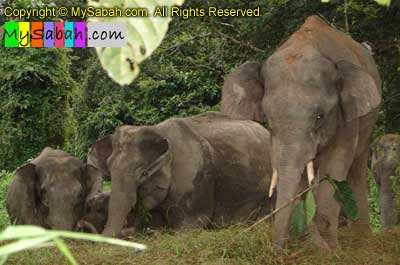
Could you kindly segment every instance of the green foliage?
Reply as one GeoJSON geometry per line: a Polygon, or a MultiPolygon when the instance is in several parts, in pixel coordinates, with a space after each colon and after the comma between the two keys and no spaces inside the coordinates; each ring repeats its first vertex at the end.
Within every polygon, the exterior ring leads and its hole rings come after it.
{"type": "Polygon", "coordinates": [[[1,171],[0,172],[0,231],[4,229],[6,226],[10,224],[10,223],[6,209],[6,196],[9,185],[10,186],[12,179],[14,175],[14,172],[7,172],[3,170],[1,171]]]}
{"type": "MultiPolygon", "coordinates": [[[[150,16],[136,17],[121,17],[117,20],[126,24],[127,46],[119,48],[97,48],[96,50],[104,68],[112,79],[120,85],[128,85],[134,80],[139,72],[139,63],[148,58],[161,43],[168,29],[168,25],[171,20],[170,16],[165,17],[153,16],[156,8],[159,8],[159,3],[155,1],[148,1],[144,7],[142,2],[133,0],[126,2],[105,0],[95,1],[89,0],[89,5],[99,8],[106,7],[118,7],[126,9],[130,8],[145,7],[149,10],[150,16]]],[[[92,17],[89,21],[98,22],[116,22],[115,18],[111,17],[92,17]]],[[[172,6],[180,6],[185,1],[181,0],[170,0],[163,3],[163,6],[170,8],[172,6]]]]}
{"type": "Polygon", "coordinates": [[[379,230],[380,226],[380,220],[379,199],[379,192],[374,178],[371,170],[368,170],[368,187],[369,185],[368,194],[368,198],[369,218],[369,222],[373,229],[375,230],[379,230]]]}
{"type": "Polygon", "coordinates": [[[335,190],[334,198],[335,196],[335,198],[342,208],[348,219],[355,221],[358,217],[358,211],[356,202],[351,188],[347,181],[338,181],[331,179],[330,182],[333,186],[335,190]]]}
{"type": "Polygon", "coordinates": [[[131,248],[140,251],[147,249],[145,245],[112,238],[107,238],[99,235],[66,231],[48,230],[35,226],[8,226],[0,235],[0,242],[8,242],[12,240],[16,240],[14,242],[3,245],[0,248],[0,256],[1,264],[4,264],[7,260],[8,256],[26,250],[50,246],[54,244],[70,263],[70,264],[74,265],[78,264],[67,246],[61,238],[65,236],[65,238],[91,241],[96,242],[101,242],[131,248]]]}
{"type": "Polygon", "coordinates": [[[305,201],[301,200],[294,209],[292,213],[291,222],[291,233],[293,238],[298,239],[302,233],[305,229],[307,225],[311,224],[315,216],[316,212],[316,204],[313,192],[311,190],[306,193],[305,201]]]}
{"type": "MultiPolygon", "coordinates": [[[[388,8],[380,6],[372,1],[347,0],[347,16],[344,11],[344,1],[332,1],[327,4],[308,0],[290,1],[286,0],[232,1],[224,0],[218,2],[218,6],[245,8],[261,7],[261,16],[256,18],[208,17],[174,18],[165,39],[149,58],[141,64],[141,74],[131,85],[122,87],[114,83],[103,69],[94,49],[74,49],[70,51],[54,49],[1,49],[0,53],[6,55],[0,64],[0,85],[13,92],[10,101],[2,91],[0,105],[5,115],[0,124],[0,168],[14,168],[23,161],[34,156],[46,145],[58,146],[84,159],[90,145],[99,138],[113,131],[115,127],[124,124],[156,124],[172,116],[188,116],[212,109],[217,111],[223,77],[235,66],[247,60],[264,60],[292,33],[301,25],[306,17],[313,14],[321,14],[339,29],[344,29],[347,17],[350,35],[359,42],[367,40],[373,43],[376,60],[380,68],[384,86],[383,93],[384,101],[375,135],[393,131],[400,130],[400,77],[398,70],[400,59],[398,32],[400,28],[399,6],[394,3],[388,8]],[[20,93],[20,75],[33,75],[26,86],[32,94],[20,93]],[[25,110],[18,123],[12,120],[11,114],[20,110],[25,110]],[[31,73],[26,70],[28,66],[36,70],[31,73]],[[33,106],[33,102],[39,102],[44,106],[39,108],[38,103],[33,106]],[[28,110],[22,108],[28,100],[28,110]],[[19,67],[28,61],[25,67],[19,67]],[[30,86],[35,86],[39,93],[30,86]],[[386,27],[378,27],[378,23],[386,27]]],[[[210,3],[198,0],[186,0],[184,7],[208,7],[210,3]]],[[[64,3],[70,5],[81,5],[84,0],[64,3]]],[[[45,3],[54,2],[59,5],[63,1],[41,1],[45,3]]],[[[18,4],[30,1],[12,1],[18,4]]]]}
{"type": "MultiPolygon", "coordinates": [[[[68,95],[76,83],[71,78],[68,71],[70,62],[66,50],[54,49],[0,49],[0,81],[0,168],[13,169],[24,161],[33,157],[46,146],[62,146],[64,141],[65,123],[68,95]]],[[[0,45],[3,45],[1,40],[0,45]]]]}
{"type": "Polygon", "coordinates": [[[298,240],[301,235],[305,229],[307,225],[306,224],[305,210],[305,205],[303,201],[300,201],[293,210],[291,218],[291,235],[294,239],[298,240]]]}
{"type": "Polygon", "coordinates": [[[388,6],[390,6],[391,0],[373,0],[376,2],[381,5],[388,6]]]}
{"type": "MultiPolygon", "coordinates": [[[[381,5],[386,6],[390,6],[391,0],[373,0],[376,2],[381,5]]],[[[328,3],[331,1],[329,0],[321,0],[322,3],[328,3]]]]}
{"type": "Polygon", "coordinates": [[[305,218],[305,222],[308,226],[311,223],[316,213],[316,204],[313,192],[312,191],[308,191],[306,195],[304,207],[305,218]]]}
{"type": "Polygon", "coordinates": [[[145,228],[149,227],[150,224],[152,220],[152,216],[150,210],[145,207],[143,203],[143,198],[138,193],[137,200],[134,211],[135,211],[135,218],[138,218],[143,226],[145,228]]]}

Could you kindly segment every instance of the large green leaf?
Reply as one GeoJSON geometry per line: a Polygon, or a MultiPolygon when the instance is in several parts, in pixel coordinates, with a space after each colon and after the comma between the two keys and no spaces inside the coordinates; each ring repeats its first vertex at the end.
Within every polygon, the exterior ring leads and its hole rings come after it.
{"type": "Polygon", "coordinates": [[[306,225],[305,210],[304,212],[305,207],[303,201],[300,201],[294,209],[292,213],[291,220],[291,234],[293,238],[298,239],[302,233],[305,229],[306,225]]]}
{"type": "Polygon", "coordinates": [[[391,0],[376,0],[374,1],[381,5],[388,6],[390,6],[391,0]]]}
{"type": "Polygon", "coordinates": [[[312,221],[316,213],[316,204],[313,192],[311,190],[307,192],[304,207],[305,217],[305,221],[306,225],[309,225],[312,221]]]}
{"type": "MultiPolygon", "coordinates": [[[[381,5],[388,6],[390,6],[391,0],[373,0],[376,2],[381,5]]],[[[330,0],[321,0],[322,3],[326,3],[330,2],[330,0]]]]}
{"type": "Polygon", "coordinates": [[[358,218],[358,211],[357,206],[352,189],[351,188],[347,181],[339,181],[333,180],[333,184],[335,185],[335,192],[334,196],[341,206],[344,212],[348,218],[354,221],[358,218]]]}
{"type": "Polygon", "coordinates": [[[51,246],[55,244],[72,265],[78,264],[65,243],[59,238],[66,237],[64,238],[87,240],[97,242],[101,242],[135,249],[137,251],[141,251],[146,249],[145,245],[113,238],[108,238],[99,235],[84,233],[66,231],[48,230],[34,226],[8,226],[0,235],[0,242],[4,241],[15,240],[17,241],[1,246],[0,249],[0,264],[4,264],[10,254],[16,253],[25,250],[51,246]]]}
{"type": "Polygon", "coordinates": [[[97,7],[104,7],[108,8],[115,7],[119,7],[125,10],[128,8],[147,8],[149,12],[149,17],[93,17],[88,20],[92,22],[122,22],[126,23],[126,28],[127,46],[119,48],[96,48],[97,52],[102,65],[112,79],[120,85],[126,85],[131,83],[135,78],[139,72],[139,63],[148,58],[161,43],[168,29],[168,25],[172,17],[167,17],[153,16],[156,7],[164,6],[169,8],[175,5],[182,5],[185,0],[132,0],[128,1],[124,0],[90,0],[89,5],[97,7]]]}

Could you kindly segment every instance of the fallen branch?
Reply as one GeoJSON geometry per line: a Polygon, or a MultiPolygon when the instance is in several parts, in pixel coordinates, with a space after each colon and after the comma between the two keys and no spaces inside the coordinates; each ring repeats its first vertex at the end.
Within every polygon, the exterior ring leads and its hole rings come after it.
{"type": "Polygon", "coordinates": [[[309,191],[314,189],[315,188],[320,185],[320,183],[328,179],[328,177],[326,177],[322,179],[317,183],[316,183],[298,194],[286,203],[284,204],[280,207],[276,209],[269,214],[259,220],[238,234],[234,237],[231,243],[240,236],[252,230],[252,229],[270,218],[275,214],[289,205],[309,191]]]}

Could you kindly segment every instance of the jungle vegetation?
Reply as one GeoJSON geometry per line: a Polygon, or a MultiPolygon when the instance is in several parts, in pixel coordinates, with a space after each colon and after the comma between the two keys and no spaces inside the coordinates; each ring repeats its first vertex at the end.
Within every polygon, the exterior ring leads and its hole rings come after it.
{"type": "MultiPolygon", "coordinates": [[[[392,1],[390,7],[381,6],[373,1],[359,0],[333,0],[326,4],[316,0],[228,0],[216,1],[186,0],[184,7],[206,7],[210,5],[244,8],[261,6],[262,16],[254,18],[208,17],[174,18],[164,41],[151,57],[142,64],[139,76],[130,86],[119,86],[109,78],[101,66],[94,49],[0,49],[0,229],[8,224],[4,206],[4,194],[12,176],[12,171],[29,159],[34,157],[46,146],[63,149],[83,159],[92,143],[97,139],[111,132],[121,124],[139,125],[149,125],[158,123],[172,116],[187,116],[219,108],[220,91],[225,75],[234,67],[248,60],[264,60],[298,28],[309,15],[320,14],[337,28],[346,32],[359,42],[367,42],[372,48],[383,82],[383,102],[373,139],[385,133],[400,133],[400,1],[392,1]]],[[[197,232],[190,232],[177,237],[154,235],[156,246],[166,252],[173,251],[175,256],[165,262],[173,264],[173,258],[184,257],[181,262],[208,262],[210,257],[223,257],[238,264],[245,260],[250,264],[263,263],[272,256],[259,255],[267,245],[264,231],[259,231],[248,238],[244,237],[226,248],[217,248],[241,228],[233,228],[232,230],[216,232],[202,232],[200,240],[195,242],[188,239],[197,232]],[[210,256],[190,256],[200,249],[210,252],[210,256]],[[175,250],[171,248],[168,240],[175,242],[175,250]],[[215,253],[215,248],[223,251],[215,253]]],[[[395,239],[399,232],[394,232],[389,238],[388,249],[381,249],[385,237],[378,236],[373,243],[365,243],[371,248],[386,253],[398,252],[400,248],[395,239]]],[[[369,200],[371,212],[371,222],[377,229],[379,225],[375,185],[371,177],[369,200]]],[[[287,256],[272,264],[311,264],[320,262],[319,257],[306,261],[299,256],[309,250],[302,250],[293,256],[287,256]]],[[[40,3],[26,0],[6,0],[6,4],[25,6],[40,3]]],[[[391,253],[387,259],[366,259],[364,264],[389,264],[391,253]]],[[[345,256],[347,262],[352,262],[353,258],[346,248],[340,255],[345,256]]],[[[144,256],[142,262],[163,262],[159,255],[153,260],[144,256]]],[[[356,240],[346,233],[342,237],[351,244],[356,240]]],[[[71,5],[84,5],[86,1],[67,1],[71,5]]],[[[66,1],[41,1],[40,4],[51,2],[58,5],[66,1]]],[[[44,256],[52,260],[58,259],[45,251],[44,256]]],[[[42,256],[34,256],[35,262],[41,262],[42,256]]],[[[0,32],[5,19],[0,16],[0,32]]],[[[358,250],[359,258],[363,258],[365,252],[358,250]]],[[[337,256],[332,255],[331,262],[338,261],[337,256]]],[[[122,255],[122,250],[116,250],[117,255],[122,255]]],[[[21,264],[18,258],[15,264],[21,264]]]]}

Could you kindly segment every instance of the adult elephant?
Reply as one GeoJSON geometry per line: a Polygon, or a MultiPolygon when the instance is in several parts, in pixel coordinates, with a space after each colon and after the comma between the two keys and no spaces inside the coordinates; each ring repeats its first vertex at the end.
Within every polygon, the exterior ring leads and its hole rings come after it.
{"type": "Polygon", "coordinates": [[[267,188],[270,183],[271,167],[269,163],[265,163],[265,158],[269,158],[269,145],[263,144],[270,141],[269,131],[255,122],[231,120],[221,113],[210,112],[201,115],[185,118],[173,118],[153,126],[124,126],[117,128],[114,134],[105,137],[94,144],[89,153],[88,162],[103,171],[105,175],[110,175],[112,183],[107,222],[103,234],[109,236],[119,236],[130,212],[137,206],[139,196],[141,206],[162,218],[168,227],[195,226],[206,227],[212,225],[223,225],[249,218],[259,208],[267,203],[267,188]]]}
{"type": "Polygon", "coordinates": [[[397,171],[400,166],[400,135],[390,134],[381,137],[378,142],[374,150],[372,158],[372,168],[378,188],[379,194],[379,201],[381,225],[384,231],[389,230],[400,222],[400,203],[398,201],[400,194],[396,194],[396,190],[400,190],[400,184],[397,171]]]}
{"type": "Polygon", "coordinates": [[[41,226],[49,229],[66,230],[73,230],[78,220],[82,217],[84,210],[85,200],[100,191],[102,176],[100,171],[91,166],[88,166],[78,159],[62,151],[46,147],[39,156],[28,163],[18,168],[14,178],[7,192],[6,199],[6,206],[11,222],[16,224],[25,225],[31,224],[41,226]]]}
{"type": "MultiPolygon", "coordinates": [[[[369,230],[368,219],[366,172],[368,155],[368,144],[372,130],[375,124],[381,100],[381,82],[377,68],[369,51],[347,35],[333,28],[317,16],[310,16],[299,29],[261,65],[251,62],[241,65],[227,77],[223,88],[221,109],[230,116],[261,121],[265,115],[271,133],[272,143],[272,165],[277,171],[277,207],[284,205],[296,195],[303,172],[307,169],[309,180],[314,179],[314,172],[318,172],[318,176],[330,176],[339,181],[348,180],[354,192],[359,212],[357,227],[363,230],[369,230]],[[263,96],[259,97],[261,88],[263,96]]],[[[318,243],[321,247],[337,247],[337,230],[340,207],[333,197],[334,191],[329,182],[323,182],[316,191],[317,207],[316,225],[323,240],[318,243]]],[[[275,214],[273,229],[273,242],[279,246],[283,246],[287,239],[293,204],[275,214]]]]}

